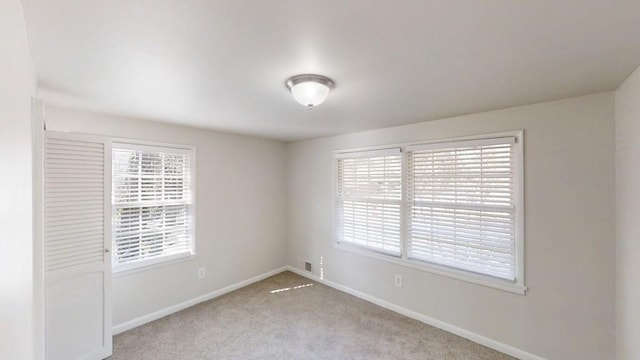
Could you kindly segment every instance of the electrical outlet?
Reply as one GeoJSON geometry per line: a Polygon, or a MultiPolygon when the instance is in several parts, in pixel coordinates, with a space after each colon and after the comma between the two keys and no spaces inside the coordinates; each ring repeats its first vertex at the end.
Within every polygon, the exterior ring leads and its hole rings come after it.
{"type": "Polygon", "coordinates": [[[205,278],[206,276],[206,269],[205,267],[202,267],[198,268],[198,278],[201,279],[205,278]]]}
{"type": "Polygon", "coordinates": [[[394,283],[396,287],[402,287],[402,276],[400,274],[396,274],[394,283]]]}

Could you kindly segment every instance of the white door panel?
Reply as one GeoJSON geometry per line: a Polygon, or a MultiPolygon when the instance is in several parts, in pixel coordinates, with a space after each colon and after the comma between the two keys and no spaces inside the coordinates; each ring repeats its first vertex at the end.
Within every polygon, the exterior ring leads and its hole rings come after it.
{"type": "Polygon", "coordinates": [[[45,209],[44,213],[45,313],[46,340],[45,344],[46,360],[98,360],[111,356],[112,348],[110,287],[111,283],[110,196],[111,151],[109,143],[100,137],[45,131],[44,177],[45,209]]]}
{"type": "Polygon", "coordinates": [[[104,343],[103,325],[105,320],[103,315],[104,299],[94,295],[103,293],[104,284],[103,271],[89,272],[62,279],[48,284],[46,304],[48,343],[48,354],[51,359],[61,358],[74,359],[102,359],[104,343]]]}

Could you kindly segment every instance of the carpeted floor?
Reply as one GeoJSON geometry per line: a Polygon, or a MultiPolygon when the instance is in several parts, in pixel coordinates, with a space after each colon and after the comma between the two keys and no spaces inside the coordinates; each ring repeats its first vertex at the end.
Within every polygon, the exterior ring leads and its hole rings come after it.
{"type": "Polygon", "coordinates": [[[242,359],[408,359],[433,360],[514,359],[508,356],[462,338],[419,322],[307,279],[291,272],[283,272],[267,279],[121,334],[115,337],[112,360],[242,359]]]}

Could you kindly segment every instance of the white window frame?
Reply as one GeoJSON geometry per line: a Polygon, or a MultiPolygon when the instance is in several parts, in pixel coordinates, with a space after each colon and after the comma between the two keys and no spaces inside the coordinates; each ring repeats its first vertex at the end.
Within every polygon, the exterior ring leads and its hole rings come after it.
{"type": "Polygon", "coordinates": [[[436,274],[521,295],[526,295],[524,256],[525,244],[524,159],[524,130],[514,130],[496,133],[404,143],[348,149],[337,150],[333,151],[333,196],[336,197],[337,185],[337,173],[335,164],[340,155],[346,153],[372,151],[391,148],[401,148],[402,154],[402,176],[403,192],[401,218],[401,244],[402,254],[400,258],[369,250],[356,245],[339,243],[337,237],[337,211],[335,205],[333,212],[334,237],[333,244],[334,248],[403,266],[436,274]],[[514,175],[515,229],[515,267],[516,277],[515,281],[511,281],[427,262],[407,258],[407,217],[407,160],[406,149],[417,146],[444,143],[453,143],[463,141],[492,139],[505,137],[515,137],[514,152],[514,175]]]}
{"type": "MultiPolygon", "coordinates": [[[[337,165],[338,161],[347,159],[366,158],[370,158],[384,156],[396,156],[400,157],[401,175],[401,183],[403,178],[402,173],[404,173],[403,162],[403,155],[399,147],[367,151],[347,152],[342,152],[334,156],[337,165]]],[[[399,248],[399,254],[387,250],[364,246],[345,241],[340,241],[337,231],[336,234],[336,242],[337,242],[345,246],[351,246],[359,248],[364,248],[371,251],[394,257],[399,258],[404,251],[403,246],[402,237],[402,212],[404,211],[402,199],[403,195],[401,194],[401,200],[384,200],[380,201],[380,204],[393,204],[399,206],[399,213],[400,227],[398,232],[399,248]]],[[[338,201],[337,205],[342,202],[338,201]]],[[[336,177],[337,175],[337,168],[336,170],[336,177]]]]}
{"type": "MultiPolygon", "coordinates": [[[[189,145],[183,145],[150,141],[119,138],[111,138],[111,150],[120,148],[145,150],[170,151],[188,153],[190,154],[190,212],[191,220],[190,235],[191,237],[190,250],[183,253],[159,257],[141,261],[117,265],[112,262],[112,271],[115,276],[120,276],[169,265],[179,262],[195,259],[196,253],[196,195],[196,150],[195,146],[189,145]]],[[[112,247],[114,257],[116,252],[115,239],[114,237],[112,247]]],[[[113,214],[110,214],[111,218],[113,223],[113,214]]],[[[112,182],[112,178],[108,180],[112,182]]],[[[111,199],[113,207],[113,200],[111,199]]]]}

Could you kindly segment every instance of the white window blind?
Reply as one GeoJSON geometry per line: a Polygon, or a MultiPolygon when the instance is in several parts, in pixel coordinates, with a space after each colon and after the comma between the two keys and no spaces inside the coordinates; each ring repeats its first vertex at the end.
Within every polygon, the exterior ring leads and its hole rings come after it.
{"type": "Polygon", "coordinates": [[[112,177],[113,261],[114,269],[126,269],[190,254],[193,250],[192,191],[191,179],[192,151],[188,149],[182,149],[114,143],[112,154],[112,177]]]}
{"type": "Polygon", "coordinates": [[[424,261],[513,281],[516,277],[516,235],[515,220],[516,208],[514,192],[514,150],[515,138],[501,138],[407,147],[407,258],[424,261]]]}
{"type": "Polygon", "coordinates": [[[392,149],[377,151],[340,154],[336,156],[337,175],[336,194],[336,226],[338,243],[355,245],[377,251],[397,256],[401,255],[401,216],[402,194],[402,165],[400,149],[392,149]]]}

